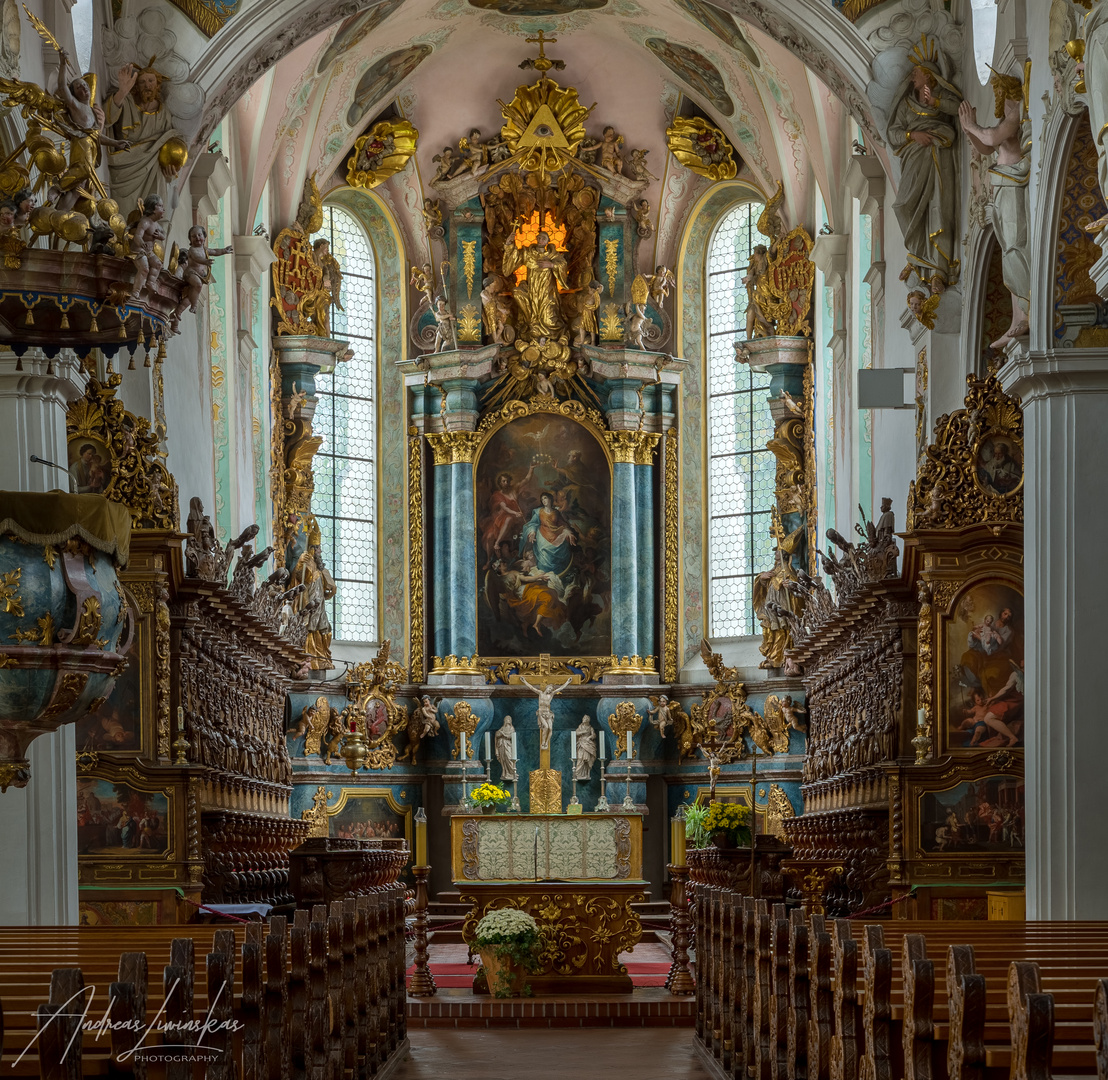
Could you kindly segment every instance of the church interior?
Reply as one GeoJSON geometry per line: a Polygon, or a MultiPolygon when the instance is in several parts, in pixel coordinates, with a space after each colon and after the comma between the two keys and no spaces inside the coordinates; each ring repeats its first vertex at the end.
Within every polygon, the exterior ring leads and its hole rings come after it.
{"type": "Polygon", "coordinates": [[[0,827],[0,1062],[20,1076],[257,1077],[612,1076],[817,1080],[1108,1077],[1108,865],[1099,795],[1108,671],[1095,644],[1108,590],[1094,525],[1108,514],[1108,120],[1107,0],[0,0],[0,426],[0,827]]]}

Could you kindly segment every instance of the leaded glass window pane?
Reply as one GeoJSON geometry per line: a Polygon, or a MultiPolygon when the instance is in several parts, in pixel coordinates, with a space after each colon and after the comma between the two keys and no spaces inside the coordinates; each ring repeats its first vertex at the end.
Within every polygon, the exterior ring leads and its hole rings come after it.
{"type": "Polygon", "coordinates": [[[754,245],[763,239],[754,227],[762,206],[747,202],[731,209],[719,224],[710,245],[707,263],[708,503],[709,631],[713,636],[728,637],[755,634],[758,628],[752,602],[754,576],[772,565],[773,544],[769,534],[771,509],[774,503],[776,465],[772,453],[764,448],[774,432],[768,402],[770,378],[735,361],[734,342],[745,337],[748,293],[742,283],[754,245]]]}
{"type": "Polygon", "coordinates": [[[312,509],[320,527],[323,560],[332,572],[338,590],[328,606],[335,640],[376,641],[377,635],[376,399],[376,312],[373,252],[366,234],[355,218],[341,207],[325,206],[323,227],[312,239],[326,238],[342,268],[341,310],[332,311],[332,329],[335,337],[348,340],[355,355],[330,374],[316,375],[317,402],[312,431],[323,440],[314,460],[315,482],[312,509]]]}

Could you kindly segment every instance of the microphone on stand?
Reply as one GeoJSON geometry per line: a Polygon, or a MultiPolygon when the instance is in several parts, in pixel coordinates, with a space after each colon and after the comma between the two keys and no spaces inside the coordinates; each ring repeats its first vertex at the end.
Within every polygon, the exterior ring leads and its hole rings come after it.
{"type": "Polygon", "coordinates": [[[33,453],[29,456],[29,460],[33,463],[41,464],[50,467],[68,474],[68,470],[50,461],[39,457],[33,453]]]}

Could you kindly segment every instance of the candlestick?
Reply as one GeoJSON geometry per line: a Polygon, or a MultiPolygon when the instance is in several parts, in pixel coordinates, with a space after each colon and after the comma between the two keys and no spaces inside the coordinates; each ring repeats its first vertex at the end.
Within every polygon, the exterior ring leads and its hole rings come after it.
{"type": "Polygon", "coordinates": [[[674,866],[686,866],[686,833],[685,806],[680,804],[675,815],[671,820],[671,861],[674,866]]]}
{"type": "Polygon", "coordinates": [[[415,829],[415,866],[423,867],[428,865],[427,856],[427,819],[425,810],[422,806],[417,809],[414,819],[415,829]]]}

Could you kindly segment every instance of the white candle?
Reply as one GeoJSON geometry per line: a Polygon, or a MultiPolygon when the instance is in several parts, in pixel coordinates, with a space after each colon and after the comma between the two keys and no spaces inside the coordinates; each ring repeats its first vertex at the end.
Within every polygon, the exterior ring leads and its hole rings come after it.
{"type": "Polygon", "coordinates": [[[576,745],[577,741],[576,736],[576,731],[571,731],[571,757],[575,762],[576,758],[576,745]]]}
{"type": "Polygon", "coordinates": [[[463,761],[466,757],[466,736],[463,730],[460,734],[460,757],[463,761]]]}
{"type": "Polygon", "coordinates": [[[484,735],[484,743],[485,757],[487,761],[491,761],[491,737],[490,732],[486,731],[484,735]]]}
{"type": "Polygon", "coordinates": [[[511,735],[511,744],[512,756],[514,760],[517,756],[517,748],[516,733],[514,730],[511,735]]]}
{"type": "Polygon", "coordinates": [[[605,730],[601,729],[599,735],[599,757],[602,762],[606,757],[606,751],[605,740],[606,734],[605,730]]]}
{"type": "Polygon", "coordinates": [[[629,730],[626,735],[627,745],[627,758],[631,759],[633,755],[633,740],[631,732],[629,730]]]}
{"type": "Polygon", "coordinates": [[[920,708],[917,712],[917,724],[918,728],[924,728],[926,725],[926,709],[920,708]]]}

